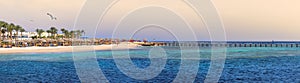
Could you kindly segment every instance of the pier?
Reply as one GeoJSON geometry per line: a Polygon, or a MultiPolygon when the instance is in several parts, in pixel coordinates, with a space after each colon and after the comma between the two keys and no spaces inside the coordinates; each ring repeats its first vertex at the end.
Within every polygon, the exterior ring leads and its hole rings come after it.
{"type": "Polygon", "coordinates": [[[235,42],[237,41],[220,42],[201,41],[197,42],[189,42],[185,41],[183,42],[169,41],[167,41],[162,42],[154,42],[155,46],[169,46],[173,47],[180,46],[185,46],[189,47],[193,46],[202,47],[287,47],[296,48],[300,47],[300,42],[296,42],[295,40],[295,42],[285,41],[275,41],[277,42],[271,41],[269,42],[265,41],[257,42],[249,41],[245,42],[239,41],[235,42]]]}

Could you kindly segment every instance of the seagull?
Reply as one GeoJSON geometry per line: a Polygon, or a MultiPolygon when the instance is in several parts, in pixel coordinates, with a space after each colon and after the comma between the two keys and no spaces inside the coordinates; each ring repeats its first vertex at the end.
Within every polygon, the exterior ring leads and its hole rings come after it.
{"type": "Polygon", "coordinates": [[[57,20],[57,18],[52,15],[53,14],[47,13],[48,16],[50,16],[51,20],[57,20]]]}

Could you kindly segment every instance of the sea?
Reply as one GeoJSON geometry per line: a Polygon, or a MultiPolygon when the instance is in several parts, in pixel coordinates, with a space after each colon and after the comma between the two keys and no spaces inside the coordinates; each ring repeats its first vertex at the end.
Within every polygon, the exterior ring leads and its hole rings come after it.
{"type": "Polygon", "coordinates": [[[229,47],[225,49],[227,51],[222,53],[226,54],[226,57],[216,59],[212,59],[212,57],[218,57],[220,53],[213,53],[214,51],[210,48],[200,47],[196,49],[183,49],[180,47],[166,47],[139,47],[139,49],[108,51],[110,50],[102,51],[93,51],[89,53],[66,52],[56,53],[37,53],[15,54],[1,54],[0,59],[0,83],[57,83],[76,83],[85,82],[82,77],[81,79],[82,73],[78,72],[78,66],[83,65],[87,73],[93,72],[88,69],[95,68],[102,73],[105,78],[106,82],[117,83],[160,83],[183,82],[192,82],[197,83],[210,82],[208,77],[210,70],[214,70],[211,64],[219,65],[217,69],[221,71],[220,73],[212,71],[212,73],[216,73],[214,79],[221,83],[244,82],[269,82],[300,83],[300,48],[292,47],[229,47]],[[79,61],[94,61],[98,63],[94,65],[74,64],[79,61]],[[116,63],[121,60],[128,60],[133,64],[121,63],[116,63]],[[74,60],[74,56],[80,56],[86,58],[79,59],[78,57],[74,60]],[[141,70],[136,72],[140,74],[135,74],[133,70],[137,69],[141,70]],[[220,63],[213,64],[217,61],[222,61],[220,63]],[[190,58],[185,56],[194,55],[190,58]],[[92,56],[89,58],[84,56],[92,56]],[[121,65],[124,68],[120,68],[121,65]],[[186,73],[179,73],[184,72],[186,73]]]}

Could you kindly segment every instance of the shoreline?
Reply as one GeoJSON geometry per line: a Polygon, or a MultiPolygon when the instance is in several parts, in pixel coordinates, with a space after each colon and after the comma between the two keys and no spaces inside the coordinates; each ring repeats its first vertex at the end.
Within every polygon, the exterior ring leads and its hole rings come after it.
{"type": "Polygon", "coordinates": [[[65,46],[49,47],[26,47],[22,48],[18,47],[8,48],[0,48],[0,54],[12,54],[29,53],[54,53],[58,52],[56,53],[63,52],[83,52],[94,51],[98,50],[96,51],[107,50],[121,50],[134,49],[138,49],[138,46],[134,45],[94,45],[92,46],[65,46]]]}

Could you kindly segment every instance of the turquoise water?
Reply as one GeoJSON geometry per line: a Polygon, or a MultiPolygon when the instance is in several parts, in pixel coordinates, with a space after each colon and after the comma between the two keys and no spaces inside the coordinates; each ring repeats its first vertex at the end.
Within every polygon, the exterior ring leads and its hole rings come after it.
{"type": "MultiPolygon", "coordinates": [[[[219,82],[300,82],[300,48],[252,48],[227,48],[227,56],[223,71],[220,78],[219,82]]],[[[0,83],[23,82],[80,82],[79,78],[76,73],[76,70],[74,65],[72,53],[45,53],[41,54],[37,53],[29,53],[25,54],[3,54],[0,57],[0,83]]],[[[179,71],[180,63],[182,61],[181,56],[181,52],[190,53],[194,53],[200,51],[199,53],[201,58],[199,62],[199,70],[196,74],[196,79],[194,82],[200,83],[203,82],[207,74],[210,64],[211,48],[198,48],[201,50],[189,49],[181,50],[177,47],[163,47],[166,53],[167,57],[167,61],[165,66],[161,73],[157,77],[147,80],[137,80],[126,75],[120,71],[117,67],[115,63],[112,55],[112,51],[96,51],[97,59],[99,66],[108,80],[113,83],[126,82],[159,82],[161,83],[172,82],[176,76],[179,71]]],[[[143,48],[129,51],[131,59],[136,66],[140,68],[145,68],[152,64],[148,57],[151,47],[145,47],[143,48]]],[[[126,53],[126,51],[113,51],[118,54],[122,56],[122,53],[126,53]]],[[[187,61],[196,61],[191,59],[187,61]]],[[[191,71],[197,71],[192,69],[191,69],[191,71]]],[[[183,82],[186,79],[182,79],[183,82]]],[[[183,65],[188,67],[188,65],[183,65]]]]}

